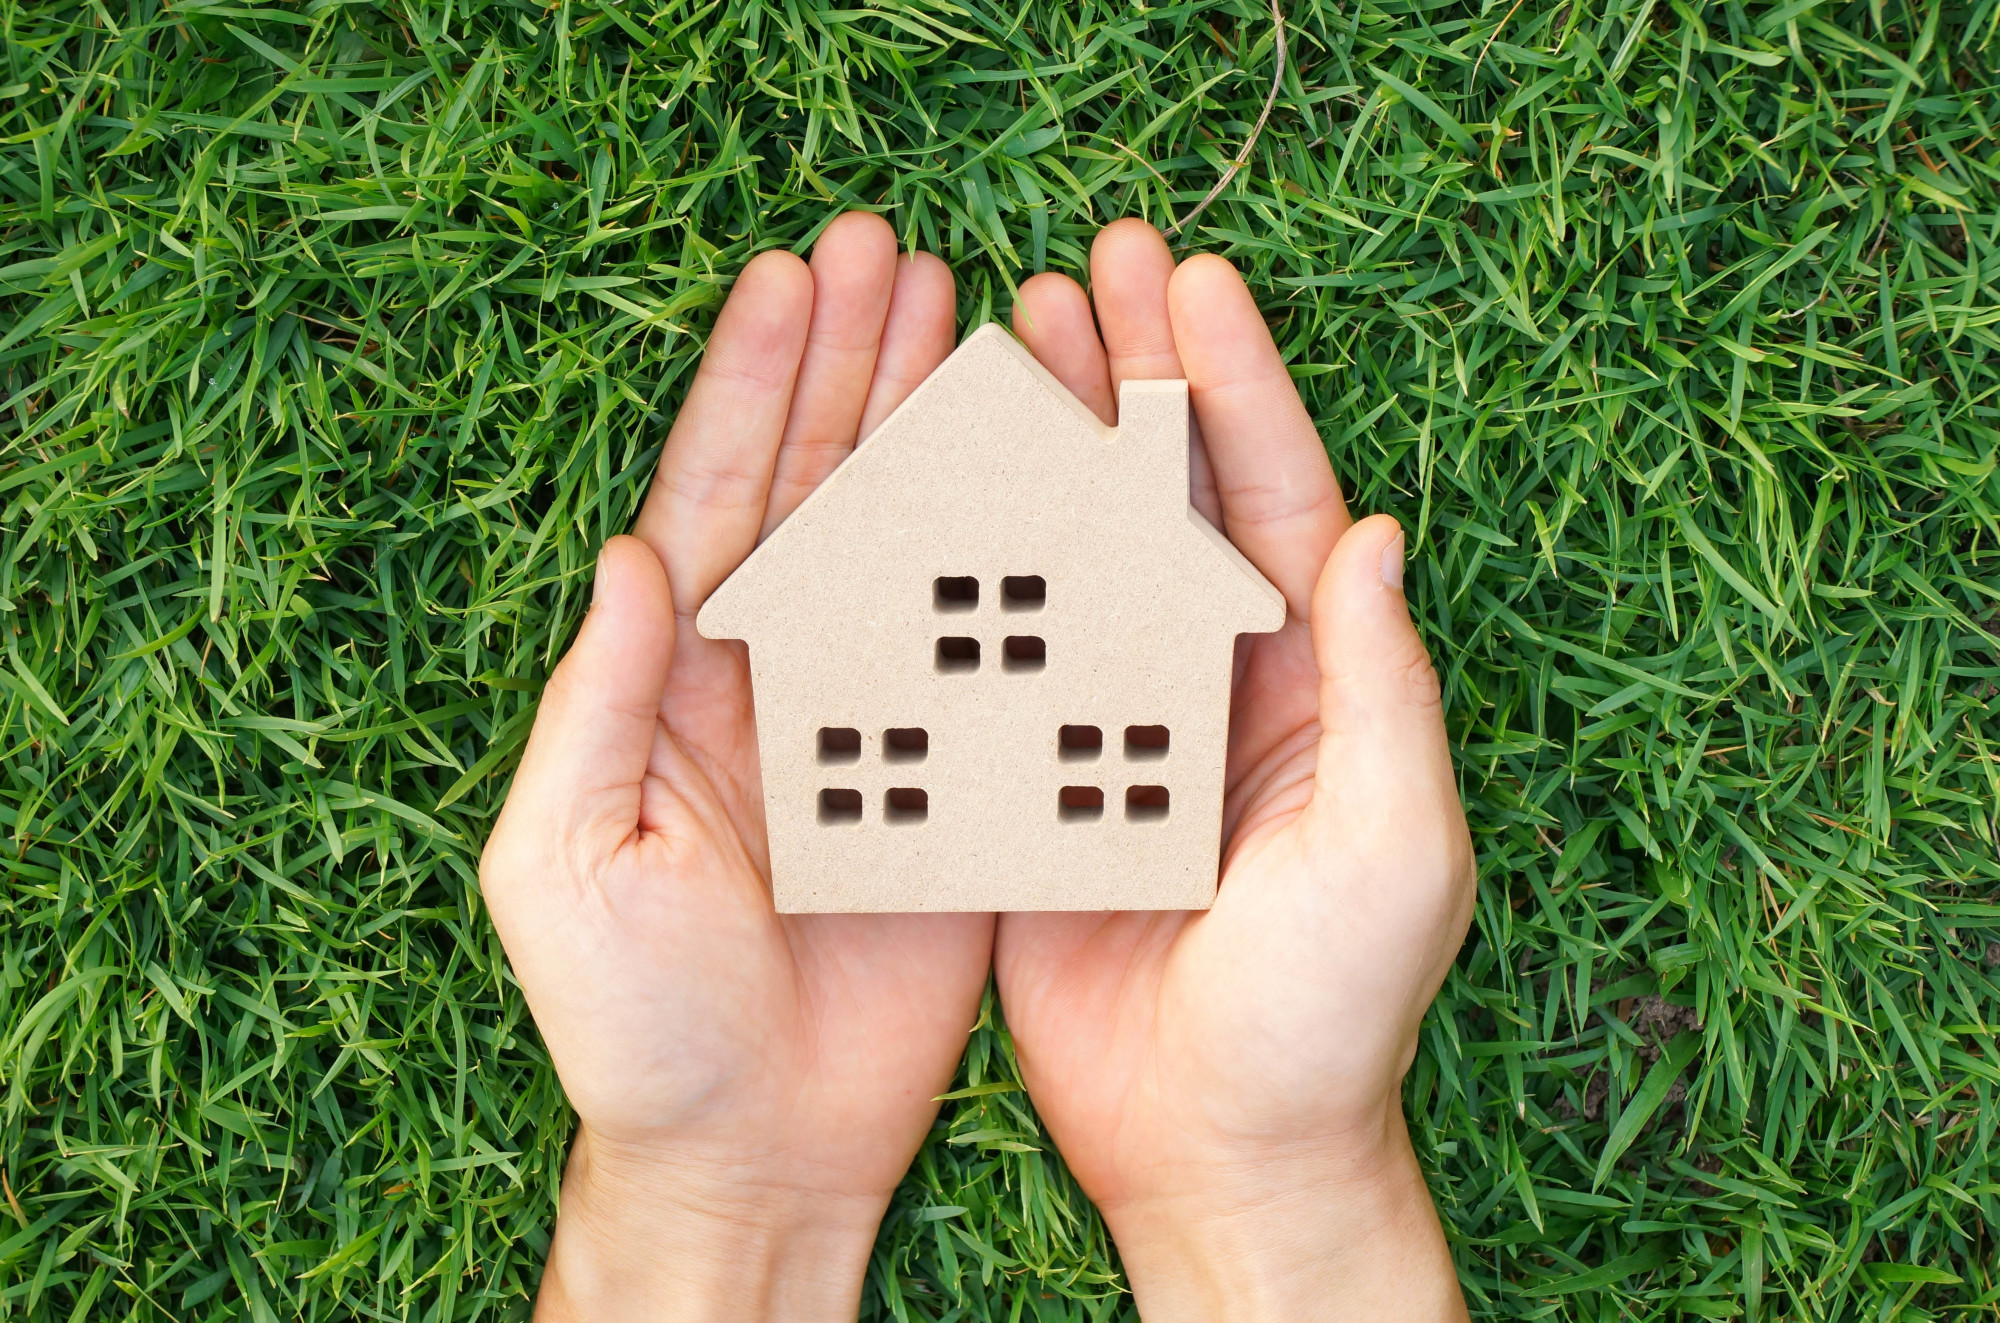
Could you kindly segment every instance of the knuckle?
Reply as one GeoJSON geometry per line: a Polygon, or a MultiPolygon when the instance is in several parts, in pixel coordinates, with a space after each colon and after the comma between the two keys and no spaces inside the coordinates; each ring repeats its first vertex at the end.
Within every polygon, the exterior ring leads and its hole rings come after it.
{"type": "Polygon", "coordinates": [[[1478,872],[1477,861],[1469,832],[1461,820],[1455,831],[1450,831],[1443,873],[1464,903],[1468,904],[1477,887],[1478,872]]]}
{"type": "Polygon", "coordinates": [[[823,474],[821,470],[828,471],[854,447],[853,437],[817,432],[808,432],[785,438],[783,448],[791,453],[785,458],[797,463],[801,462],[813,467],[812,480],[816,483],[823,474]]]}
{"type": "Polygon", "coordinates": [[[490,894],[501,870],[499,862],[500,852],[499,846],[504,828],[497,824],[484,845],[477,866],[478,884],[482,893],[490,894]]]}
{"type": "Polygon", "coordinates": [[[562,712],[578,694],[578,682],[575,675],[576,668],[572,662],[570,655],[565,655],[546,680],[538,702],[538,723],[546,714],[562,712]]]}
{"type": "Polygon", "coordinates": [[[880,335],[879,324],[843,323],[816,324],[808,333],[807,342],[809,348],[845,356],[864,357],[872,355],[879,345],[880,335]]]}
{"type": "Polygon", "coordinates": [[[656,485],[687,504],[733,510],[742,509],[763,501],[766,480],[762,472],[745,464],[739,456],[681,454],[672,465],[663,463],[655,480],[656,485]]]}
{"type": "Polygon", "coordinates": [[[1440,680],[1430,657],[1421,646],[1413,642],[1390,659],[1387,676],[1392,697],[1410,707],[1428,709],[1440,706],[1442,693],[1440,680]]]}
{"type": "Polygon", "coordinates": [[[479,891],[490,912],[494,913],[497,921],[502,919],[513,882],[519,871],[512,860],[515,853],[508,818],[504,810],[483,848],[477,867],[477,876],[479,891]]]}
{"type": "Polygon", "coordinates": [[[1423,860],[1425,873],[1442,885],[1456,890],[1472,878],[1474,869],[1470,840],[1456,799],[1448,793],[1435,793],[1424,797],[1429,800],[1423,815],[1432,826],[1421,835],[1427,846],[1423,860]]]}
{"type": "Polygon", "coordinates": [[[1327,675],[1335,707],[1358,719],[1382,707],[1409,708],[1424,711],[1441,707],[1442,685],[1427,652],[1413,640],[1395,647],[1385,656],[1349,656],[1327,675]]]}
{"type": "MultiPolygon", "coordinates": [[[[1298,519],[1317,523],[1341,509],[1337,489],[1308,489],[1280,477],[1236,478],[1223,485],[1222,495],[1231,525],[1282,525],[1298,519]]],[[[1219,390],[1211,386],[1211,394],[1219,390]]]]}

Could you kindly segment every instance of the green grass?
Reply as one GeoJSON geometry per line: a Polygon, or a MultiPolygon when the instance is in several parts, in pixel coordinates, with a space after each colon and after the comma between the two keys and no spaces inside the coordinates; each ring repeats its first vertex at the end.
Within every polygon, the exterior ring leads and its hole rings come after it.
{"type": "MultiPolygon", "coordinates": [[[[1272,25],[1256,0],[1161,4],[587,0],[0,4],[0,1171],[0,1319],[521,1318],[545,1250],[570,1119],[477,897],[474,862],[549,669],[578,620],[598,544],[627,525],[729,278],[760,247],[804,247],[841,206],[870,207],[957,267],[965,323],[1005,313],[1025,273],[1077,267],[1102,220],[1185,213],[1235,155],[1270,86],[1272,25]]],[[[1413,530],[1412,596],[1439,659],[1483,876],[1475,930],[1426,1028],[1406,1102],[1479,1318],[1961,1320],[1997,1314],[2000,688],[1996,1],[1311,0],[1287,4],[1291,64],[1250,163],[1185,238],[1237,260],[1263,301],[1357,509],[1393,511],[1413,530]]],[[[868,1320],[1130,1320],[1108,1238],[1041,1135],[992,1016],[943,1115],[884,1226],[863,1312],[868,1320]]]]}

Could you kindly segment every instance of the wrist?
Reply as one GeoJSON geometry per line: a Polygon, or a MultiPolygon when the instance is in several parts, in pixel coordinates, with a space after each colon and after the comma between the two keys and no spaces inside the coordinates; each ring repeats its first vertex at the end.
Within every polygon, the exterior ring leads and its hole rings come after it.
{"type": "Polygon", "coordinates": [[[1400,1319],[1415,1323],[1451,1323],[1467,1315],[1433,1202],[1398,1114],[1381,1144],[1306,1153],[1276,1153],[1193,1170],[1201,1173],[1173,1193],[1104,1209],[1144,1323],[1227,1318],[1234,1323],[1400,1319]]]}
{"type": "Polygon", "coordinates": [[[762,1174],[675,1155],[635,1152],[596,1139],[580,1127],[564,1177],[558,1222],[537,1301],[537,1323],[616,1323],[628,1319],[657,1323],[704,1323],[708,1320],[853,1320],[866,1268],[887,1195],[826,1193],[768,1180],[762,1174]]]}

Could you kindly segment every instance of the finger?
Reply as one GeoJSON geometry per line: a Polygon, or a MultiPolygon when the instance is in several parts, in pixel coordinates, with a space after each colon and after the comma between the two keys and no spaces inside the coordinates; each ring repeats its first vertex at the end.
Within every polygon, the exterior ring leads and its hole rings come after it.
{"type": "MultiPolygon", "coordinates": [[[[1168,306],[1168,289],[1176,265],[1168,245],[1156,229],[1142,220],[1127,217],[1106,227],[1094,241],[1091,253],[1092,286],[1097,316],[1108,357],[1114,392],[1127,380],[1179,379],[1186,376],[1176,344],[1168,306]]],[[[1190,496],[1196,508],[1218,528],[1223,520],[1214,477],[1198,422],[1190,428],[1190,496]]]]}
{"type": "Polygon", "coordinates": [[[1316,579],[1349,519],[1324,448],[1249,292],[1227,260],[1202,254],[1180,264],[1169,286],[1169,307],[1175,337],[1219,493],[1225,531],[1238,548],[1283,593],[1294,615],[1306,619],[1316,579]]]}
{"type": "Polygon", "coordinates": [[[951,269],[938,257],[929,253],[915,253],[896,259],[893,287],[874,375],[857,433],[866,438],[954,349],[955,292],[951,269]]]}
{"type": "Polygon", "coordinates": [[[561,836],[601,831],[613,840],[622,840],[638,825],[642,782],[652,750],[675,637],[673,602],[665,569],[648,544],[631,536],[612,537],[600,553],[591,608],[576,640],[545,686],[530,739],[507,799],[506,815],[554,818],[561,836]]]}
{"type": "Polygon", "coordinates": [[[1103,228],[1092,245],[1090,260],[1093,299],[1114,391],[1126,380],[1180,379],[1184,375],[1168,310],[1168,286],[1176,266],[1169,247],[1156,229],[1141,219],[1125,218],[1103,228]]]}
{"type": "Polygon", "coordinates": [[[761,253],[746,266],[718,316],[701,363],[667,441],[653,485],[633,532],[649,545],[666,568],[676,607],[692,616],[715,588],[754,547],[768,498],[775,457],[785,427],[808,327],[814,280],[805,263],[788,252],[761,253]]]}
{"type": "Polygon", "coordinates": [[[852,211],[833,220],[815,244],[812,254],[813,302],[808,333],[759,536],[767,536],[853,450],[875,369],[895,277],[896,242],[893,230],[880,216],[852,211]]]}
{"type": "Polygon", "coordinates": [[[1057,273],[1040,273],[1021,285],[1012,316],[1013,330],[1033,355],[1087,407],[1108,425],[1116,421],[1116,397],[1111,385],[1105,352],[1093,319],[1089,298],[1073,279],[1057,273]]]}
{"type": "MultiPolygon", "coordinates": [[[[1405,537],[1393,517],[1378,514],[1352,526],[1338,542],[1317,581],[1312,598],[1311,630],[1320,679],[1321,738],[1313,804],[1314,824],[1357,849],[1363,839],[1393,839],[1402,852],[1431,846],[1463,853],[1465,871],[1470,855],[1443,721],[1438,678],[1413,624],[1402,589],[1405,537]]],[[[1449,876],[1451,867],[1423,875],[1449,876]]]]}

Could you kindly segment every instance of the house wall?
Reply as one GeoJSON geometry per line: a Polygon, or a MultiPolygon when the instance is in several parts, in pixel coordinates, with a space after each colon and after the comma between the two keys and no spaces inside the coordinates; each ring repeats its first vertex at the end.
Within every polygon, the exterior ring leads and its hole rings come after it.
{"type": "Polygon", "coordinates": [[[1232,657],[1238,631],[1278,627],[1283,603],[1195,524],[1187,499],[1187,404],[1183,383],[1127,384],[1115,435],[1096,423],[998,330],[978,332],[797,511],[701,611],[703,634],[749,642],[776,900],[781,911],[1187,908],[1211,904],[1216,880],[1232,657]],[[1103,743],[1095,758],[1062,753],[1062,727],[1097,727],[1103,743]],[[1126,729],[1165,726],[1167,749],[1126,753],[1126,729]],[[925,731],[924,757],[896,761],[890,729],[925,731]],[[1008,599],[1004,579],[1042,578],[1040,602],[1008,599]],[[939,591],[939,579],[977,581],[976,602],[939,591]],[[852,747],[822,747],[821,730],[853,731],[852,747]],[[1007,640],[1038,640],[1040,665],[1026,661],[1007,640]],[[1127,811],[1132,787],[1164,788],[1163,814],[1148,791],[1127,811]],[[978,665],[953,665],[956,647],[975,645],[978,665]],[[1080,802],[1092,789],[1103,796],[1099,814],[1080,802]]]}
{"type": "MultiPolygon", "coordinates": [[[[900,641],[901,658],[885,647],[837,659],[775,649],[753,663],[775,894],[783,911],[1201,908],[1213,901],[1219,844],[1231,653],[1217,642],[1170,638],[1140,626],[1115,639],[1066,627],[1060,580],[1050,583],[1051,605],[1032,617],[991,608],[924,621],[935,628],[884,630],[900,641]],[[936,637],[975,637],[982,647],[977,670],[936,671],[936,637]],[[1005,640],[1031,630],[1046,642],[1047,662],[1037,671],[999,665],[1005,640]],[[1127,727],[1165,728],[1166,748],[1127,745],[1127,727]],[[892,744],[889,731],[924,731],[922,756],[892,744]],[[1062,728],[1097,728],[1102,746],[1091,752],[1077,729],[1065,749],[1062,728]],[[914,671],[895,687],[867,683],[889,667],[914,671]],[[822,731],[855,732],[854,747],[822,736],[822,731]],[[1161,787],[1167,801],[1143,788],[1128,807],[1131,788],[1161,787]],[[1096,813],[1088,803],[1092,789],[1102,796],[1096,813]]],[[[982,591],[1000,575],[978,573],[982,591]]]]}

